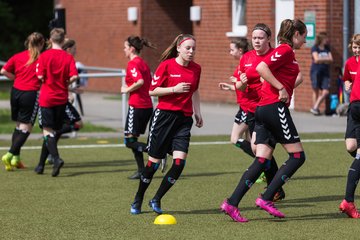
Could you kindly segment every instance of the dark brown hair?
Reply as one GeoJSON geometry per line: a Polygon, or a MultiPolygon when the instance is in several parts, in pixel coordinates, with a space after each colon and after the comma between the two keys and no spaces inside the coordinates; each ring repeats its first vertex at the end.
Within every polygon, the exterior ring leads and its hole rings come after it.
{"type": "Polygon", "coordinates": [[[151,42],[144,38],[140,38],[139,36],[130,36],[125,40],[128,42],[130,47],[134,47],[135,50],[138,55],[144,46],[154,49],[156,49],[156,46],[151,43],[151,42]]]}
{"type": "Polygon", "coordinates": [[[279,32],[277,38],[279,44],[281,44],[285,43],[293,47],[293,39],[292,39],[296,31],[298,31],[301,35],[305,33],[307,29],[306,30],[306,26],[301,20],[297,19],[292,20],[290,19],[286,19],[282,21],[279,32]]]}

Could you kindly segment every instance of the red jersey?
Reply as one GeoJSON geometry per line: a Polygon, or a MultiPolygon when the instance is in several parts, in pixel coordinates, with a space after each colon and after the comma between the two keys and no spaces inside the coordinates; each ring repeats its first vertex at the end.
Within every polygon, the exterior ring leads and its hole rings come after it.
{"type": "MultiPolygon", "coordinates": [[[[234,82],[236,97],[237,95],[237,102],[239,106],[240,107],[242,108],[246,106],[246,98],[244,98],[244,94],[245,94],[243,91],[239,90],[236,88],[236,84],[234,82]]],[[[240,81],[240,73],[241,73],[240,69],[240,65],[238,65],[233,74],[233,76],[237,78],[237,81],[240,81]]],[[[247,110],[242,109],[245,111],[247,110]]]]}
{"type": "Polygon", "coordinates": [[[358,63],[355,56],[351,57],[346,61],[344,69],[343,81],[352,81],[352,83],[355,79],[355,78],[357,71],[358,63]]]}
{"type": "MultiPolygon", "coordinates": [[[[295,54],[292,48],[287,44],[281,44],[275,49],[263,60],[268,66],[272,73],[279,82],[283,85],[289,96],[289,102],[285,105],[289,106],[295,85],[296,79],[300,71],[299,66],[295,58],[295,54]]],[[[261,99],[258,105],[261,106],[272,104],[281,101],[278,99],[279,95],[279,90],[275,88],[269,83],[265,80],[261,89],[261,99]]]]}
{"type": "Polygon", "coordinates": [[[198,89],[199,85],[201,71],[201,67],[196,63],[192,61],[186,66],[181,65],[176,62],[175,58],[171,58],[161,62],[156,71],[154,75],[151,83],[150,90],[151,91],[158,87],[173,87],[182,82],[190,83],[190,91],[182,93],[176,93],[168,95],[158,97],[158,103],[157,108],[162,110],[181,111],[183,112],[185,116],[192,116],[193,113],[192,98],[193,93],[198,89]]]}
{"type": "Polygon", "coordinates": [[[252,50],[248,52],[243,55],[240,61],[240,71],[246,74],[248,80],[247,85],[244,96],[247,100],[246,109],[250,112],[254,113],[259,102],[261,97],[260,95],[261,91],[262,83],[260,80],[260,76],[256,70],[257,65],[267,57],[273,51],[272,47],[271,49],[263,55],[257,55],[256,50],[252,50]]]}
{"type": "Polygon", "coordinates": [[[128,62],[125,79],[127,86],[130,86],[137,82],[138,80],[143,79],[144,83],[141,87],[131,92],[130,93],[128,103],[129,101],[129,105],[135,108],[152,108],[152,103],[151,98],[149,94],[149,90],[151,81],[151,76],[150,69],[145,61],[141,58],[137,56],[135,58],[128,62]]]}
{"type": "Polygon", "coordinates": [[[40,81],[36,75],[35,72],[37,60],[30,64],[31,65],[26,65],[26,64],[30,58],[30,54],[28,50],[18,53],[11,57],[3,67],[6,71],[15,75],[14,83],[14,87],[19,90],[26,91],[36,91],[40,89],[40,81]]]}
{"type": "MultiPolygon", "coordinates": [[[[356,101],[360,101],[360,74],[358,74],[356,74],[355,79],[354,79],[350,95],[350,102],[356,101]]],[[[359,73],[360,71],[360,64],[358,64],[356,72],[359,73]]]]}
{"type": "Polygon", "coordinates": [[[39,106],[44,107],[51,107],[66,104],[68,100],[68,82],[71,77],[78,75],[74,59],[72,55],[63,50],[57,49],[49,49],[41,54],[39,58],[38,63],[36,70],[36,76],[43,76],[43,82],[41,86],[40,94],[39,99],[39,106]]]}

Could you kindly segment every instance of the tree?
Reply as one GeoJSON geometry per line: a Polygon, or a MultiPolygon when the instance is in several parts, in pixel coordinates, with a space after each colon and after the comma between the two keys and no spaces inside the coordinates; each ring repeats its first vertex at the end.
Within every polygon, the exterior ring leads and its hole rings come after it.
{"type": "Polygon", "coordinates": [[[0,60],[5,61],[15,53],[24,49],[24,41],[29,34],[36,31],[41,33],[46,37],[49,35],[49,22],[53,17],[53,1],[31,0],[27,1],[19,0],[0,0],[0,20],[1,24],[0,29],[0,60]]]}

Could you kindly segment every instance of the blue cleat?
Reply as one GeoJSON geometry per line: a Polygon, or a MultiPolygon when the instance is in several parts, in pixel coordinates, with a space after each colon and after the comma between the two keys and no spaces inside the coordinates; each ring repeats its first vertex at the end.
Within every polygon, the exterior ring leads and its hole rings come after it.
{"type": "Polygon", "coordinates": [[[131,205],[130,213],[134,215],[140,214],[141,213],[142,199],[135,199],[135,200],[131,205]]]}
{"type": "Polygon", "coordinates": [[[162,208],[161,210],[161,205],[160,200],[154,199],[153,199],[149,201],[149,205],[151,209],[152,207],[152,210],[158,214],[162,214],[163,212],[162,208]]]}

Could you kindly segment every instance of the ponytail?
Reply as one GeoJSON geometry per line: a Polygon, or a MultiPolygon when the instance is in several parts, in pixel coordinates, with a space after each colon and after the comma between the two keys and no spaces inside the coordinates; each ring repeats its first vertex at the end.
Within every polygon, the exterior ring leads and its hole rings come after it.
{"type": "Polygon", "coordinates": [[[45,40],[42,34],[37,32],[34,32],[28,36],[24,44],[27,49],[28,49],[29,53],[29,59],[25,65],[26,66],[30,65],[31,64],[37,60],[45,43],[45,40]]]}
{"type": "Polygon", "coordinates": [[[151,42],[144,38],[141,38],[137,36],[129,36],[126,41],[128,42],[130,47],[133,46],[137,54],[139,54],[143,47],[144,46],[154,49],[156,49],[156,46],[151,43],[151,42]]]}
{"type": "Polygon", "coordinates": [[[162,54],[160,60],[160,62],[164,61],[164,60],[177,57],[178,53],[177,51],[177,47],[180,46],[183,41],[187,39],[191,39],[195,41],[196,41],[194,37],[195,36],[193,36],[189,34],[179,34],[170,45],[162,54]]]}

